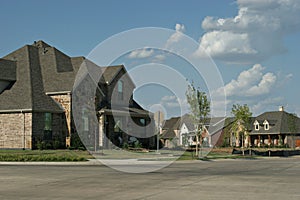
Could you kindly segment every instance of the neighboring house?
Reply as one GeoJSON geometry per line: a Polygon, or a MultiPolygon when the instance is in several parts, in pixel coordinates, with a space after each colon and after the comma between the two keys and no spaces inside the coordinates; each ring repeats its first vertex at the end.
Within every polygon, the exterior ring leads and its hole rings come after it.
{"type": "MultiPolygon", "coordinates": [[[[279,111],[266,112],[256,117],[251,117],[249,127],[247,127],[247,133],[241,137],[240,134],[232,132],[232,126],[235,119],[232,117],[215,117],[208,119],[207,123],[204,124],[204,131],[202,132],[203,144],[204,146],[217,147],[225,146],[242,147],[240,146],[248,147],[277,146],[300,147],[300,118],[284,111],[282,106],[279,111]]],[[[166,147],[171,148],[175,146],[180,146],[184,147],[190,145],[196,145],[195,136],[195,130],[192,119],[187,114],[182,117],[176,117],[165,121],[162,131],[161,138],[166,147]]],[[[239,130],[243,130],[241,126],[239,130]]]]}
{"type": "MultiPolygon", "coordinates": [[[[142,128],[149,124],[153,117],[150,113],[142,108],[133,100],[132,95],[135,86],[123,66],[100,67],[83,57],[70,57],[53,47],[42,41],[38,41],[31,45],[26,45],[19,49],[0,59],[0,148],[15,148],[32,149],[37,148],[38,143],[44,141],[48,141],[60,147],[70,146],[72,137],[77,132],[76,128],[80,128],[86,132],[86,138],[93,136],[93,145],[95,149],[101,146],[108,146],[112,143],[121,146],[119,136],[122,136],[122,142],[127,142],[128,135],[117,127],[126,124],[126,119],[130,118],[135,122],[140,125],[142,131],[146,131],[142,128]],[[87,105],[82,111],[82,119],[84,122],[82,127],[75,127],[72,115],[72,95],[87,95],[85,94],[73,94],[73,87],[76,76],[79,69],[82,64],[95,69],[95,71],[101,72],[101,77],[97,77],[98,83],[94,83],[100,88],[95,95],[87,105]],[[118,119],[113,120],[111,102],[115,86],[118,87],[118,97],[113,104],[119,107],[114,109],[118,119]],[[96,113],[92,116],[86,115],[87,111],[90,107],[92,103],[96,113]],[[96,124],[89,118],[98,119],[96,124]],[[129,105],[125,101],[129,99],[129,105]]],[[[142,139],[145,146],[149,146],[149,140],[142,139]]],[[[79,82],[77,86],[86,85],[79,82]]],[[[152,129],[148,127],[147,131],[152,129]]]]}
{"type": "MultiPolygon", "coordinates": [[[[196,141],[195,126],[192,117],[187,114],[181,117],[177,117],[166,120],[162,129],[162,133],[160,138],[162,139],[165,146],[171,148],[175,146],[188,147],[192,145],[196,145],[196,141]]],[[[210,146],[210,147],[222,142],[220,140],[222,134],[223,137],[223,130],[224,126],[223,126],[225,118],[211,118],[204,125],[202,132],[202,144],[207,147],[210,146]]]]}
{"type": "Polygon", "coordinates": [[[283,107],[280,107],[279,111],[266,112],[256,117],[251,125],[251,130],[249,134],[249,142],[248,140],[249,145],[258,147],[263,146],[279,146],[286,145],[290,147],[300,147],[300,119],[293,115],[284,111],[283,107]]]}
{"type": "Polygon", "coordinates": [[[178,146],[179,144],[179,135],[181,122],[181,118],[179,117],[173,117],[163,122],[162,130],[161,132],[160,139],[164,147],[169,148],[173,148],[178,146]]]}
{"type": "Polygon", "coordinates": [[[207,126],[209,132],[210,140],[210,146],[214,147],[215,146],[217,147],[226,146],[230,144],[232,140],[232,138],[228,137],[226,137],[226,129],[228,129],[232,123],[234,119],[230,117],[213,117],[215,118],[211,118],[208,125],[207,126]]]}

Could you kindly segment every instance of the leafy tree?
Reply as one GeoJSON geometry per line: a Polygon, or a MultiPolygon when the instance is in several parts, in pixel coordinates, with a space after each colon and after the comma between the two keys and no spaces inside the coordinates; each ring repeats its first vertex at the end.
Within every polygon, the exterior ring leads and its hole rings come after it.
{"type": "Polygon", "coordinates": [[[247,132],[250,124],[250,120],[252,116],[252,114],[247,104],[242,105],[236,104],[234,104],[231,112],[234,116],[234,121],[231,128],[231,131],[235,133],[235,136],[239,142],[240,136],[242,136],[242,147],[244,147],[244,139],[246,135],[247,137],[247,132]]]}
{"type": "MultiPolygon", "coordinates": [[[[199,90],[199,88],[195,88],[194,84],[193,83],[188,86],[188,88],[186,92],[187,101],[189,105],[191,111],[191,115],[193,119],[196,133],[196,142],[197,140],[196,149],[196,156],[198,156],[198,149],[199,137],[201,137],[201,131],[206,120],[210,112],[210,102],[207,97],[206,93],[199,90]]],[[[202,141],[202,138],[200,138],[200,141],[202,141]]]]}

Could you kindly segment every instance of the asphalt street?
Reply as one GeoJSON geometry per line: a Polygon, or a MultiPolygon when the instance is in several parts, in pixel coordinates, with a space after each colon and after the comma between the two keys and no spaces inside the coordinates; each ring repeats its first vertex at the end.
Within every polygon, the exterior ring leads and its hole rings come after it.
{"type": "Polygon", "coordinates": [[[207,200],[212,199],[258,199],[271,200],[283,199],[288,200],[292,199],[296,200],[300,200],[300,158],[275,158],[251,160],[232,160],[176,162],[169,166],[160,170],[149,173],[144,173],[136,174],[120,172],[103,165],[54,165],[0,165],[0,200],[17,199],[68,199],[72,200],[81,199],[97,199],[122,200],[131,199],[136,200],[185,199],[203,199],[207,200]]]}

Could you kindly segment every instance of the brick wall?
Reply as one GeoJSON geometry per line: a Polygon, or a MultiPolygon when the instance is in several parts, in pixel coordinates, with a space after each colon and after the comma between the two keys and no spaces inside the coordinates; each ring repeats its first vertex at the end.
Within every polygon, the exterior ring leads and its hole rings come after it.
{"type": "Polygon", "coordinates": [[[32,147],[32,139],[31,135],[32,131],[32,114],[30,113],[9,113],[7,114],[0,114],[0,148],[20,148],[31,149],[32,147]]]}

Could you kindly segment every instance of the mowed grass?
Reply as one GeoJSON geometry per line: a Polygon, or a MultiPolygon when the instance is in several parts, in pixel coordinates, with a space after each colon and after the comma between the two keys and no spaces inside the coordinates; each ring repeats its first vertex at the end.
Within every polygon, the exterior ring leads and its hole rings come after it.
{"type": "Polygon", "coordinates": [[[72,162],[77,161],[86,161],[89,159],[94,158],[87,152],[89,151],[66,150],[0,150],[0,161],[17,162],[31,162],[36,161],[57,162],[64,162],[68,161],[72,162]]]}
{"type": "Polygon", "coordinates": [[[259,156],[252,156],[244,155],[246,156],[240,155],[233,155],[232,152],[232,148],[212,148],[214,149],[204,150],[201,155],[201,151],[198,153],[200,153],[200,157],[195,156],[195,152],[187,152],[187,151],[177,160],[199,160],[197,159],[204,160],[225,159],[255,159],[259,156]]]}
{"type": "MultiPolygon", "coordinates": [[[[88,159],[96,159],[88,151],[72,150],[0,150],[0,161],[13,162],[32,162],[36,161],[53,162],[69,162],[84,161],[88,161],[88,159]]],[[[258,156],[252,156],[232,155],[232,148],[216,148],[208,150],[203,150],[203,156],[199,158],[199,157],[195,156],[195,152],[186,151],[181,155],[182,151],[178,160],[195,160],[202,159],[200,160],[221,159],[229,159],[250,158],[254,159],[258,156]]],[[[140,152],[137,156],[136,154],[132,157],[137,158],[146,158],[150,156],[146,153],[140,152]]],[[[105,159],[108,155],[112,158],[120,158],[110,152],[104,152],[103,158],[101,155],[100,157],[105,159]]],[[[114,153],[118,155],[122,153],[122,151],[114,153]]],[[[171,154],[175,152],[171,151],[167,153],[171,154]]],[[[119,155],[124,159],[126,157],[119,155]]]]}

